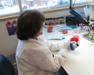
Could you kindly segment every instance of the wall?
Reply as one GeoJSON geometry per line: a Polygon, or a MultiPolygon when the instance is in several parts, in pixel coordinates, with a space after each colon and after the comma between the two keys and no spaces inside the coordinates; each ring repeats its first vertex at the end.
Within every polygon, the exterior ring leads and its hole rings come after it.
{"type": "MultiPolygon", "coordinates": [[[[15,53],[17,44],[18,39],[17,41],[17,36],[15,35],[9,36],[7,30],[5,23],[5,21],[1,21],[3,22],[0,22],[0,54],[2,54],[6,56],[11,55],[9,54],[15,53]]],[[[70,10],[66,10],[64,11],[60,11],[52,13],[54,12],[50,13],[48,13],[44,14],[46,18],[55,17],[65,16],[70,14],[69,11],[70,10]]],[[[83,15],[84,15],[84,13],[83,8],[77,8],[76,10],[83,15]]]]}
{"type": "Polygon", "coordinates": [[[7,30],[5,23],[6,22],[0,22],[0,54],[2,54],[6,56],[12,54],[10,53],[14,53],[16,49],[17,41],[16,35],[9,36],[7,30]]]}

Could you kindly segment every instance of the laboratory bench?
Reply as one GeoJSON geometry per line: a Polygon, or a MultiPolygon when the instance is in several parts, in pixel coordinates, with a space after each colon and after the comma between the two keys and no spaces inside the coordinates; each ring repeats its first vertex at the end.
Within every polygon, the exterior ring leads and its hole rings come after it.
{"type": "MultiPolygon", "coordinates": [[[[74,35],[78,35],[79,37],[80,43],[79,47],[74,50],[75,51],[70,51],[68,54],[69,58],[67,62],[63,65],[62,64],[63,67],[69,75],[94,75],[94,43],[86,39],[81,35],[83,34],[75,33],[74,30],[68,30],[68,34],[63,34],[63,33],[58,31],[57,29],[58,25],[54,25],[53,28],[52,32],[47,32],[47,28],[44,28],[43,32],[43,36],[47,39],[50,37],[57,37],[55,38],[59,37],[63,37],[66,39],[58,40],[47,40],[49,41],[58,42],[62,42],[66,41],[72,37],[74,35]]],[[[54,53],[53,51],[53,54],[57,54],[58,52],[59,51],[55,51],[54,53]]]]}

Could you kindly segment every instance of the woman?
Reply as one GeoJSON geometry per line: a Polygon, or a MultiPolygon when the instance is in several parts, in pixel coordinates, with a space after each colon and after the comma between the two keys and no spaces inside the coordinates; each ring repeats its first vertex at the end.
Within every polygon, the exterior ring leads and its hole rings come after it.
{"type": "MultiPolygon", "coordinates": [[[[39,36],[42,35],[42,31],[44,26],[44,22],[45,18],[43,14],[37,10],[29,10],[24,12],[19,16],[19,17],[17,21],[17,35],[18,39],[19,39],[17,48],[16,53],[16,57],[18,72],[19,75],[55,75],[55,72],[57,72],[61,66],[63,64],[64,64],[67,59],[67,51],[71,50],[70,49],[69,44],[68,46],[69,42],[60,44],[61,45],[57,44],[53,44],[46,41],[43,37],[39,36]],[[60,52],[56,55],[53,57],[52,52],[49,50],[60,50],[60,52]],[[66,49],[61,49],[65,47],[66,45],[66,49]]],[[[76,45],[76,41],[74,44],[76,45]]],[[[75,47],[76,49],[76,46],[75,47]]]]}

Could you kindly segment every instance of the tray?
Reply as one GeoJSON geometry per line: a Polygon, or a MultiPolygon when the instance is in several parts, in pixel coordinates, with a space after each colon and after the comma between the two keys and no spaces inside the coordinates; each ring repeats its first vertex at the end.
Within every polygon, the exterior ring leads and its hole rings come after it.
{"type": "Polygon", "coordinates": [[[94,43],[94,41],[93,41],[89,38],[85,35],[87,34],[84,34],[83,37],[88,40],[94,43]]]}

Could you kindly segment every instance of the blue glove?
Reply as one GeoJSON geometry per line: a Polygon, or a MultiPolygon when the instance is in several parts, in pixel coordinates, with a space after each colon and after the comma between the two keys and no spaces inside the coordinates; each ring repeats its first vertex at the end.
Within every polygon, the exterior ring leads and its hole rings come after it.
{"type": "Polygon", "coordinates": [[[72,50],[72,51],[76,49],[79,45],[79,42],[77,42],[73,41],[75,42],[70,42],[70,50],[72,50]]]}
{"type": "Polygon", "coordinates": [[[78,42],[73,41],[69,42],[66,46],[65,49],[68,51],[72,50],[72,51],[76,49],[79,45],[79,40],[78,42]]]}

